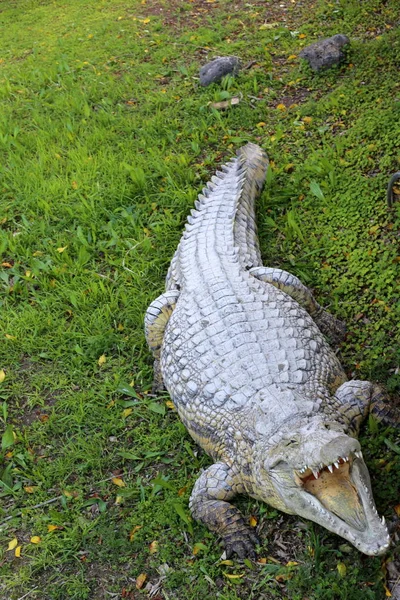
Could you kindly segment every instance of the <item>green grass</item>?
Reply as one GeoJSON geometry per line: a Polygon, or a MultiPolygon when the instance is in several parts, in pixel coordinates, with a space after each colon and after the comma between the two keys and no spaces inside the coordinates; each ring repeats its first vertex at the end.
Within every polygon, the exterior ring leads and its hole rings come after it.
{"type": "MultiPolygon", "coordinates": [[[[164,277],[193,201],[210,174],[246,140],[262,144],[272,160],[272,172],[257,211],[264,263],[289,269],[315,290],[318,300],[347,322],[349,333],[340,353],[349,377],[378,379],[396,397],[399,393],[399,248],[400,202],[389,212],[384,199],[389,175],[400,168],[400,89],[398,77],[400,46],[397,1],[356,1],[289,3],[285,14],[278,3],[193,2],[90,0],[43,2],[6,0],[1,5],[0,102],[0,290],[1,369],[6,373],[0,389],[3,442],[0,497],[0,586],[2,597],[13,600],[25,595],[42,600],[126,598],[146,597],[134,584],[142,572],[153,585],[163,576],[157,598],[236,600],[281,598],[319,600],[385,598],[385,559],[365,557],[319,527],[287,517],[249,499],[240,500],[244,513],[257,515],[266,564],[220,563],[221,551],[214,536],[189,519],[187,500],[198,473],[210,460],[195,446],[164,398],[151,398],[152,366],[143,335],[143,315],[150,301],[162,291],[164,277]],[[347,65],[316,75],[292,56],[311,41],[340,31],[353,39],[347,65]],[[217,54],[236,54],[246,63],[258,61],[238,77],[204,89],[198,86],[198,67],[217,54]],[[212,110],[208,104],[240,94],[241,103],[224,113],[212,110]],[[19,559],[7,546],[15,537],[22,551],[19,559]],[[111,480],[123,479],[123,488],[111,480]]],[[[398,501],[399,455],[383,441],[396,442],[395,434],[371,424],[363,440],[380,512],[393,519],[398,501]]]]}

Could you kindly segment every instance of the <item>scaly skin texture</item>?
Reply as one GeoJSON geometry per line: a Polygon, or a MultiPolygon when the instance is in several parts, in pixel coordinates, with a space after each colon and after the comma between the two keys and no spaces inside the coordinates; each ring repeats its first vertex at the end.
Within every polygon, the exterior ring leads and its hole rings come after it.
{"type": "Polygon", "coordinates": [[[294,276],[278,269],[262,267],[255,225],[254,202],[263,185],[268,162],[265,153],[255,144],[247,144],[200,195],[169,269],[165,293],[150,305],[145,318],[146,337],[156,360],[158,379],[162,378],[184,423],[191,435],[216,462],[199,477],[191,496],[190,505],[193,516],[221,536],[228,552],[235,552],[240,556],[252,555],[255,539],[239,511],[229,501],[238,493],[245,493],[286,512],[309,518],[345,538],[366,554],[382,554],[389,544],[386,526],[377,516],[367,471],[356,436],[361,422],[371,408],[386,419],[394,417],[383,405],[381,391],[369,382],[347,382],[345,373],[323,334],[336,340],[343,334],[344,325],[317,304],[310,291],[294,276]]]}

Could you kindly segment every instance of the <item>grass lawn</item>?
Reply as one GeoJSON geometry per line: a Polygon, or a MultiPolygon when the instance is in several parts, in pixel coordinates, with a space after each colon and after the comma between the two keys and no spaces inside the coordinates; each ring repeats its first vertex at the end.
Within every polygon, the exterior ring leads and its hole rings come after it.
{"type": "Polygon", "coordinates": [[[220,599],[364,600],[384,598],[395,575],[399,506],[400,450],[396,433],[369,422],[362,439],[379,511],[392,523],[394,543],[387,557],[368,558],[316,525],[283,515],[248,498],[238,501],[261,535],[260,563],[223,561],[216,538],[190,518],[187,500],[199,470],[211,461],[190,439],[167,397],[151,397],[152,365],[143,334],[143,316],[148,305],[163,289],[164,278],[190,208],[210,174],[246,141],[258,142],[270,155],[272,169],[257,211],[264,263],[289,270],[314,289],[318,300],[348,324],[348,335],[341,347],[341,359],[350,377],[375,379],[385,384],[395,400],[400,394],[400,327],[400,199],[390,211],[384,198],[390,174],[400,169],[400,29],[398,0],[291,0],[246,2],[242,0],[3,0],[0,7],[0,418],[0,596],[6,600],[25,598],[41,600],[147,598],[171,600],[220,599]],[[353,40],[345,65],[315,75],[297,56],[303,46],[334,33],[345,33],[353,40]],[[198,86],[198,69],[215,55],[239,55],[245,68],[238,77],[204,89],[198,86]],[[241,102],[222,113],[209,105],[239,95],[241,102]]]}

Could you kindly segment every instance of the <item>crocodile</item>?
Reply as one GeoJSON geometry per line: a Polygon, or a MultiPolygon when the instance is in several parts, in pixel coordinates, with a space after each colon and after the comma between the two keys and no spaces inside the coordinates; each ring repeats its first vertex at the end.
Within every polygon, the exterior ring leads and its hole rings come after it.
{"type": "Polygon", "coordinates": [[[357,438],[361,424],[369,413],[384,421],[400,422],[378,385],[367,381],[348,380],[333,347],[343,335],[345,325],[317,303],[311,291],[295,276],[281,269],[263,266],[257,235],[254,203],[264,186],[269,160],[260,146],[248,142],[211,180],[196,201],[167,274],[165,292],[150,304],[145,316],[145,336],[154,358],[155,389],[165,386],[188,432],[214,461],[197,479],[189,500],[192,516],[219,536],[227,554],[254,557],[257,537],[239,510],[231,501],[238,494],[244,494],[267,503],[283,512],[309,519],[344,538],[366,555],[380,555],[387,551],[390,541],[384,517],[379,517],[374,502],[368,470],[357,438]]]}

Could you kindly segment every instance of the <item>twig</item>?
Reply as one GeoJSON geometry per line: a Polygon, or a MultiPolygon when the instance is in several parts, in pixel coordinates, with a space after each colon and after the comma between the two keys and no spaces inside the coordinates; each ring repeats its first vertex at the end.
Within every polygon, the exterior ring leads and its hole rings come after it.
{"type": "Polygon", "coordinates": [[[32,506],[27,507],[15,514],[7,517],[1,522],[0,523],[0,527],[2,527],[5,523],[14,518],[21,516],[24,510],[30,510],[42,507],[43,506],[53,503],[62,498],[62,495],[56,497],[37,504],[32,506]]]}
{"type": "Polygon", "coordinates": [[[256,60],[252,60],[243,67],[243,70],[247,70],[249,69],[256,64],[257,64],[257,61],[256,60]]]}
{"type": "MultiPolygon", "coordinates": [[[[11,519],[21,516],[24,511],[37,509],[55,502],[62,499],[63,495],[58,496],[50,499],[32,506],[29,506],[24,508],[15,514],[7,517],[2,521],[0,523],[0,528],[11,519]]],[[[96,486],[102,483],[112,480],[115,476],[114,474],[108,478],[95,482],[92,487],[96,486]]],[[[130,475],[133,471],[130,470],[122,474],[122,476],[130,475]]]]}
{"type": "Polygon", "coordinates": [[[19,598],[18,599],[18,600],[22,600],[28,596],[34,591],[39,588],[37,587],[39,586],[35,586],[35,587],[19,598]]]}

